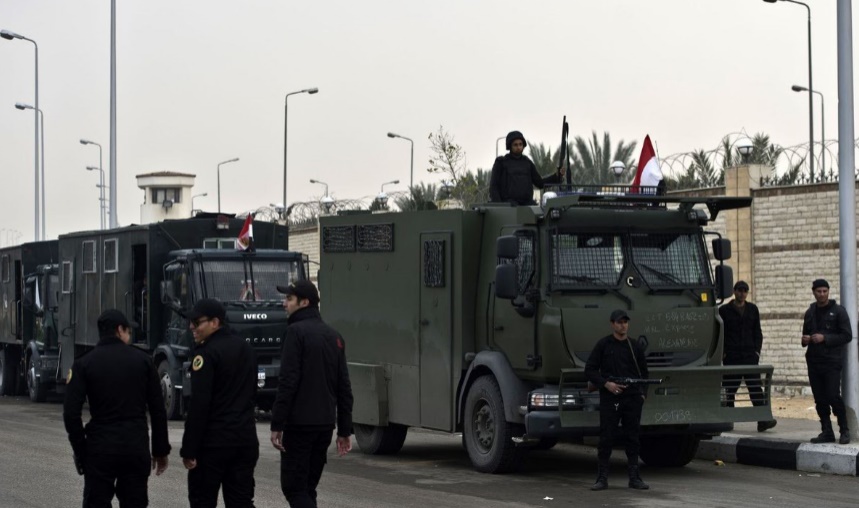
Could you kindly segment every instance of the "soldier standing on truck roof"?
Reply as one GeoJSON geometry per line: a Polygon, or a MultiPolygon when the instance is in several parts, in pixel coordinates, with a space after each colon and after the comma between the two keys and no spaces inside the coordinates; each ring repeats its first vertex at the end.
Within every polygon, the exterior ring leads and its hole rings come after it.
{"type": "MultiPolygon", "coordinates": [[[[724,324],[724,346],[723,365],[758,365],[763,342],[760,314],[757,306],[748,300],[749,284],[741,280],[733,286],[733,300],[721,306],[719,312],[724,324]]],[[[759,374],[740,374],[735,376],[725,375],[726,400],[729,407],[734,407],[735,394],[744,378],[753,406],[765,406],[765,399],[759,374]]],[[[760,433],[776,426],[777,420],[759,421],[757,427],[760,433]]]]}
{"type": "Polygon", "coordinates": [[[639,469],[639,454],[640,450],[639,433],[643,404],[646,397],[646,391],[638,385],[622,385],[606,380],[610,377],[648,378],[648,370],[643,345],[628,338],[629,316],[624,310],[614,310],[610,316],[611,334],[599,340],[592,351],[586,364],[585,373],[588,381],[599,388],[600,398],[600,438],[598,448],[598,477],[590,490],[603,490],[608,488],[608,476],[612,447],[619,436],[625,438],[625,447],[628,463],[629,488],[638,489],[649,489],[649,485],[640,478],[639,469]],[[622,431],[618,428],[618,424],[622,424],[622,431]]]}
{"type": "Polygon", "coordinates": [[[509,153],[496,159],[491,172],[490,189],[490,202],[507,202],[517,205],[531,205],[535,204],[533,197],[533,186],[542,189],[546,184],[559,184],[566,171],[563,166],[555,174],[545,177],[540,176],[534,164],[527,156],[523,155],[523,151],[527,144],[521,132],[513,131],[506,136],[506,147],[509,153]]]}
{"type": "Polygon", "coordinates": [[[170,446],[168,439],[166,414],[158,375],[150,356],[140,349],[128,346],[131,340],[131,325],[121,311],[112,309],[102,312],[97,321],[100,338],[96,347],[76,360],[68,374],[66,398],[64,404],[63,418],[73,450],[78,473],[84,475],[83,508],[109,507],[115,494],[123,508],[146,507],[148,503],[147,484],[151,469],[159,475],[167,469],[170,446]],[[83,404],[88,397],[91,416],[89,423],[84,428],[81,416],[83,404]],[[148,408],[152,426],[152,439],[151,456],[146,414],[148,408]]]}
{"type": "Polygon", "coordinates": [[[336,421],[338,455],[343,456],[351,450],[352,418],[353,399],[345,355],[345,345],[339,333],[323,322],[319,310],[319,295],[313,283],[307,280],[299,280],[287,286],[277,286],[277,290],[285,295],[284,306],[288,313],[288,326],[282,352],[280,376],[277,394],[272,410],[271,433],[272,446],[281,451],[281,488],[291,508],[313,508],[317,506],[317,487],[322,474],[336,421]]]}
{"type": "Polygon", "coordinates": [[[195,344],[191,366],[191,396],[180,453],[188,473],[188,489],[191,508],[213,508],[217,506],[219,490],[223,486],[224,503],[229,507],[252,508],[254,495],[254,470],[259,457],[259,444],[256,431],[254,402],[257,386],[257,370],[255,353],[251,345],[230,331],[226,323],[225,307],[216,299],[200,299],[187,315],[195,344]]]}

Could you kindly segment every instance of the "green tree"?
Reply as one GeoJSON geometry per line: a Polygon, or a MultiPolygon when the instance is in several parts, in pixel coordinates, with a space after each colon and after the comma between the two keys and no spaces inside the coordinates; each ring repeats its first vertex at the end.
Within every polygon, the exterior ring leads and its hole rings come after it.
{"type": "Polygon", "coordinates": [[[613,150],[609,132],[604,133],[601,142],[594,130],[590,139],[586,140],[580,136],[576,136],[572,143],[571,160],[572,182],[588,185],[614,183],[616,178],[610,167],[611,163],[616,160],[622,161],[628,169],[633,165],[633,153],[636,147],[636,142],[626,143],[621,139],[613,150]]]}
{"type": "Polygon", "coordinates": [[[395,198],[395,202],[398,208],[402,211],[437,210],[438,208],[435,202],[438,197],[438,189],[435,184],[430,184],[420,183],[409,188],[409,194],[395,198]]]}
{"type": "Polygon", "coordinates": [[[528,148],[529,150],[529,157],[535,165],[537,170],[540,175],[544,175],[554,173],[557,169],[558,150],[553,152],[551,146],[540,143],[530,143],[528,148]]]}

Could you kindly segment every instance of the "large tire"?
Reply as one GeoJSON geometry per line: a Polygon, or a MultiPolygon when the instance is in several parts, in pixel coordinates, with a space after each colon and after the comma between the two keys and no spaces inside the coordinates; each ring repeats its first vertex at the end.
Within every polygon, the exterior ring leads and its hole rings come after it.
{"type": "Polygon", "coordinates": [[[403,446],[407,433],[408,427],[404,425],[389,423],[389,425],[384,427],[360,424],[354,424],[353,427],[357,443],[363,453],[373,455],[388,455],[398,453],[403,446]]]}
{"type": "Polygon", "coordinates": [[[642,437],[640,455],[642,460],[649,466],[662,467],[683,467],[693,460],[697,452],[700,441],[700,437],[693,435],[677,435],[675,436],[664,436],[642,437]]]}
{"type": "Polygon", "coordinates": [[[0,352],[0,396],[8,396],[15,395],[16,385],[17,362],[12,357],[7,350],[3,349],[0,352]]]}
{"type": "Polygon", "coordinates": [[[28,356],[26,363],[26,377],[28,393],[31,402],[42,403],[47,400],[47,387],[46,383],[42,382],[39,376],[36,375],[36,369],[32,361],[32,356],[28,356]]]}
{"type": "Polygon", "coordinates": [[[470,388],[465,403],[463,430],[463,441],[474,468],[481,472],[499,474],[517,471],[523,464],[527,451],[527,447],[517,447],[512,438],[524,435],[524,426],[506,422],[503,399],[498,384],[492,375],[486,375],[477,379],[470,388]]]}
{"type": "Polygon", "coordinates": [[[170,373],[170,366],[168,361],[162,360],[159,364],[157,370],[159,376],[163,399],[168,420],[180,420],[182,416],[181,411],[181,393],[174,387],[170,373]]]}

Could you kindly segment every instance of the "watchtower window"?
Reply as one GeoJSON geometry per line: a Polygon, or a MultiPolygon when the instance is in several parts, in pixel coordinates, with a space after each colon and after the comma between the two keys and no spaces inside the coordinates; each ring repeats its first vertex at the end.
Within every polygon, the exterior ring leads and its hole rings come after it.
{"type": "Polygon", "coordinates": [[[166,200],[169,200],[175,203],[181,202],[181,188],[151,188],[151,204],[158,204],[162,203],[166,200]]]}
{"type": "Polygon", "coordinates": [[[95,241],[84,241],[82,244],[82,273],[97,273],[97,263],[96,256],[95,241]]]}
{"type": "Polygon", "coordinates": [[[114,273],[118,272],[118,239],[109,239],[104,241],[104,273],[114,273]]]}
{"type": "Polygon", "coordinates": [[[9,255],[3,255],[0,264],[0,270],[2,273],[2,282],[10,282],[10,259],[9,255]]]}
{"type": "Polygon", "coordinates": [[[61,278],[62,276],[61,285],[61,290],[63,294],[67,294],[71,293],[73,272],[72,267],[72,263],[69,261],[64,261],[62,264],[61,278]]]}

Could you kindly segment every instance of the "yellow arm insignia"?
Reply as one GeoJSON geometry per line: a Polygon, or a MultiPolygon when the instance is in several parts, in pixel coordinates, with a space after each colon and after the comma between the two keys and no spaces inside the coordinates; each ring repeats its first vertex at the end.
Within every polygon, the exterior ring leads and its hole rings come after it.
{"type": "Polygon", "coordinates": [[[193,371],[197,371],[201,369],[203,367],[204,361],[203,357],[200,355],[198,355],[193,359],[192,366],[193,371]]]}

